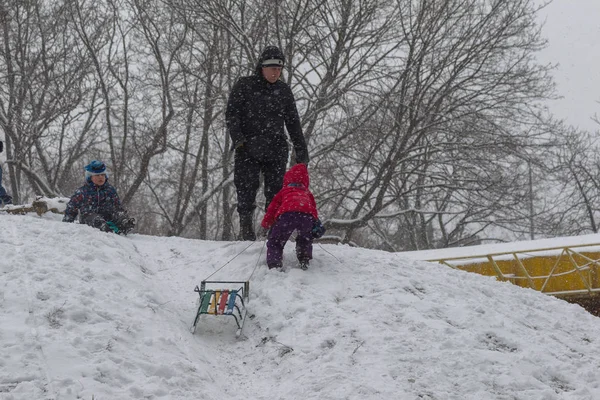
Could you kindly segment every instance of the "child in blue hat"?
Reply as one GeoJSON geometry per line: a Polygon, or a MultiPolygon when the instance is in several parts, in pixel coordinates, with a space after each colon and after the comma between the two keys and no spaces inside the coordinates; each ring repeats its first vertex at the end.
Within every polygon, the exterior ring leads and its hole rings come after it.
{"type": "Polygon", "coordinates": [[[76,190],[66,207],[63,222],[74,222],[78,214],[80,222],[97,228],[106,232],[113,232],[121,234],[126,234],[134,228],[135,224],[135,219],[128,217],[127,212],[123,207],[117,193],[116,189],[108,183],[108,174],[105,163],[95,160],[85,167],[85,185],[76,190]]]}

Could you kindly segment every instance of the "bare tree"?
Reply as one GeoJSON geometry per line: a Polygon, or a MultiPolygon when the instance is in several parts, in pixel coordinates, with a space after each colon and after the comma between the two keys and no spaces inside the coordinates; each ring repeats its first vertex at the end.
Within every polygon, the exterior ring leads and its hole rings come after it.
{"type": "Polygon", "coordinates": [[[27,189],[26,181],[35,193],[49,195],[61,193],[62,179],[70,165],[81,157],[93,141],[83,135],[89,128],[89,122],[95,119],[95,89],[88,78],[90,62],[83,53],[66,17],[66,2],[37,0],[24,2],[1,2],[0,7],[0,24],[2,28],[2,46],[0,50],[0,68],[7,73],[0,78],[0,126],[6,136],[11,189],[17,202],[27,189]]]}
{"type": "Polygon", "coordinates": [[[555,147],[548,157],[551,162],[551,172],[544,181],[547,186],[546,190],[548,201],[553,206],[544,215],[544,220],[540,222],[540,227],[546,235],[578,235],[588,233],[597,233],[599,228],[600,206],[600,159],[598,155],[599,146],[597,137],[567,126],[562,126],[557,139],[561,144],[555,147]]]}
{"type": "MultiPolygon", "coordinates": [[[[419,243],[432,247],[434,238],[424,239],[429,225],[434,220],[424,215],[441,216],[447,213],[456,225],[457,213],[478,226],[492,220],[489,212],[473,212],[479,208],[493,210],[522,200],[523,174],[516,175],[518,155],[543,140],[541,134],[530,128],[538,121],[534,105],[552,93],[546,67],[535,64],[531,57],[544,43],[535,24],[535,9],[530,1],[495,1],[490,3],[474,1],[452,1],[396,2],[403,16],[398,37],[403,38],[402,47],[393,53],[398,67],[388,66],[389,77],[378,81],[378,90],[353,105],[365,115],[374,114],[368,121],[358,115],[347,125],[348,139],[338,143],[324,158],[335,158],[327,166],[339,182],[339,194],[328,202],[335,218],[329,222],[329,227],[346,233],[340,240],[351,241],[355,230],[384,215],[391,217],[403,214],[407,208],[423,214],[419,218],[419,243]]],[[[466,221],[454,226],[462,233],[466,221]]],[[[446,237],[443,242],[448,245],[457,240],[446,237]]],[[[443,236],[447,236],[447,227],[440,227],[443,236]]]]}
{"type": "Polygon", "coordinates": [[[537,64],[533,56],[545,43],[535,22],[538,10],[533,0],[294,0],[277,3],[269,0],[97,0],[62,1],[38,0],[0,4],[3,41],[0,60],[7,76],[0,76],[0,126],[7,135],[10,181],[14,193],[63,193],[80,184],[82,163],[96,157],[109,161],[112,182],[137,215],[141,232],[229,240],[235,236],[230,143],[225,127],[223,113],[230,88],[239,77],[253,72],[258,55],[266,45],[276,44],[286,53],[285,79],[293,88],[309,145],[311,184],[332,239],[395,251],[470,244],[492,238],[497,228],[515,235],[568,231],[585,218],[585,229],[597,230],[595,157],[588,150],[583,157],[579,150],[596,145],[574,131],[568,149],[557,147],[568,136],[538,105],[553,93],[547,66],[537,64]],[[542,192],[556,184],[563,185],[560,206],[551,208],[542,192]],[[569,220],[567,202],[578,198],[577,213],[569,220]]]}
{"type": "Polygon", "coordinates": [[[108,0],[84,9],[85,2],[75,2],[71,14],[80,39],[94,63],[96,79],[101,90],[107,141],[113,172],[113,183],[125,189],[121,199],[126,205],[131,201],[147,176],[151,160],[166,151],[168,127],[175,114],[171,95],[173,78],[178,72],[174,69],[175,61],[187,34],[185,25],[179,24],[164,13],[160,2],[136,0],[128,1],[108,0]]]}

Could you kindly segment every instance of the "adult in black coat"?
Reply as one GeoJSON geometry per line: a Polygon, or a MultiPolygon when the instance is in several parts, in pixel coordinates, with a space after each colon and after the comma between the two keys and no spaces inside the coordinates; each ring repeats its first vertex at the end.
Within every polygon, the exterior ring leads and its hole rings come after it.
{"type": "Polygon", "coordinates": [[[240,231],[243,240],[256,240],[253,224],[253,215],[256,195],[260,184],[260,173],[264,174],[264,193],[267,207],[275,195],[282,187],[289,151],[284,126],[287,130],[295,151],[297,163],[308,163],[308,152],[293,94],[290,87],[280,79],[285,57],[277,46],[268,46],[261,55],[254,74],[238,80],[232,89],[228,101],[226,113],[226,124],[235,150],[234,163],[234,183],[236,187],[238,203],[237,208],[240,219],[240,231]]]}

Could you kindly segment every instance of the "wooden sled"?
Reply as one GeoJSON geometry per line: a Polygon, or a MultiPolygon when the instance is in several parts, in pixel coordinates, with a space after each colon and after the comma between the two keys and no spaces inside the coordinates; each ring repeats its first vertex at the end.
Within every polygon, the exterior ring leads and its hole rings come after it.
{"type": "Polygon", "coordinates": [[[249,281],[242,282],[236,281],[202,281],[200,287],[196,286],[194,291],[199,294],[198,308],[196,314],[193,325],[190,330],[195,333],[200,316],[204,314],[219,316],[223,315],[230,316],[234,318],[238,328],[236,334],[237,338],[240,336],[247,316],[246,302],[248,301],[249,281]],[[215,290],[206,286],[219,286],[215,290]]]}

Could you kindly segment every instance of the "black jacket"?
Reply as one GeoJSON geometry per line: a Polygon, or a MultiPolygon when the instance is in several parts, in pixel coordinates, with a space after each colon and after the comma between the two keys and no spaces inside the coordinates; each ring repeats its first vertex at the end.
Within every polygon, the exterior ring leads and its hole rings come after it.
{"type": "Polygon", "coordinates": [[[280,80],[272,84],[263,77],[259,67],[254,75],[239,79],[234,86],[229,96],[226,113],[226,123],[234,148],[241,143],[250,156],[258,160],[280,159],[282,157],[287,157],[288,148],[284,130],[284,124],[287,129],[296,152],[296,162],[301,163],[308,163],[308,152],[293,94],[289,86],[284,82],[280,80]]]}

